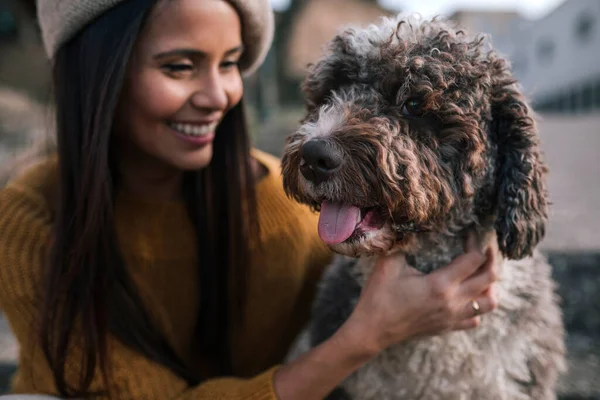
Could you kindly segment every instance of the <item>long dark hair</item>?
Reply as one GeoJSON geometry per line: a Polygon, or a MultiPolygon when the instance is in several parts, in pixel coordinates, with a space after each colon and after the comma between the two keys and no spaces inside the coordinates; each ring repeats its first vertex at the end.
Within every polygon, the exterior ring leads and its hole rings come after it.
{"type": "MultiPolygon", "coordinates": [[[[58,51],[53,67],[60,188],[59,193],[60,204],[55,222],[51,258],[46,280],[40,333],[43,350],[50,364],[58,390],[63,397],[88,396],[96,368],[100,367],[106,386],[110,392],[110,362],[107,352],[107,337],[109,333],[147,358],[165,366],[192,385],[199,383],[202,379],[178,356],[152,321],[129,275],[115,239],[114,198],[118,177],[110,146],[115,114],[128,64],[136,39],[157,0],[127,0],[103,14],[58,51]],[[82,368],[78,383],[66,382],[66,367],[75,339],[82,350],[79,355],[82,368]]],[[[232,373],[229,337],[231,321],[240,316],[248,265],[251,239],[258,234],[253,176],[243,104],[239,103],[227,114],[217,131],[211,164],[202,171],[185,172],[184,197],[197,235],[200,305],[196,333],[198,356],[216,366],[219,374],[232,373]]]]}

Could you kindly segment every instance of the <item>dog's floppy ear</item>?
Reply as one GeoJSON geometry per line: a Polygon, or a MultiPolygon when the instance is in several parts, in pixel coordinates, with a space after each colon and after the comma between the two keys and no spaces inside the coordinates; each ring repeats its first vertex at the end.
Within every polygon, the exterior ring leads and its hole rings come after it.
{"type": "Polygon", "coordinates": [[[498,192],[498,215],[494,226],[497,232],[499,248],[505,257],[512,259],[519,259],[531,255],[534,248],[544,237],[548,211],[548,201],[545,178],[547,173],[547,167],[541,157],[537,127],[530,108],[513,80],[504,71],[493,87],[491,107],[493,120],[491,126],[498,148],[498,160],[496,182],[498,192]]]}

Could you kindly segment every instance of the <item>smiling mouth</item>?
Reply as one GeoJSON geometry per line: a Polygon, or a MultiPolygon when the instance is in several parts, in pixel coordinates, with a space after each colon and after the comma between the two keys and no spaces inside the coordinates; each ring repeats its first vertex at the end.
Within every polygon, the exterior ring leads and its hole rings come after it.
{"type": "Polygon", "coordinates": [[[386,221],[379,209],[375,207],[366,208],[362,208],[352,205],[327,201],[323,201],[321,205],[321,209],[319,217],[318,230],[319,235],[323,241],[329,245],[333,245],[342,243],[355,241],[361,238],[365,233],[379,230],[384,226],[386,221]]]}
{"type": "Polygon", "coordinates": [[[168,122],[169,127],[179,133],[187,136],[198,137],[204,137],[215,131],[215,130],[219,122],[214,122],[206,124],[192,124],[186,123],[168,122]]]}

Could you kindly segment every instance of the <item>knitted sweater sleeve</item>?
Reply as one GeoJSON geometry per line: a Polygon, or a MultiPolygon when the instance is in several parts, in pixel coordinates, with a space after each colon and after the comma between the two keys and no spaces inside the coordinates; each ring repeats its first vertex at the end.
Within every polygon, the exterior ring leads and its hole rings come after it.
{"type": "MultiPolygon", "coordinates": [[[[24,187],[13,187],[0,190],[0,309],[4,313],[19,344],[19,370],[13,379],[12,388],[13,393],[41,393],[57,395],[50,369],[43,355],[35,334],[34,326],[41,302],[42,270],[48,255],[51,231],[51,213],[43,197],[24,187]]],[[[231,377],[208,380],[196,387],[190,388],[186,382],[164,367],[147,359],[110,336],[108,343],[112,382],[111,387],[112,398],[127,399],[225,399],[277,400],[272,384],[277,365],[254,377],[244,379],[231,377]]],[[[80,370],[79,358],[80,349],[74,345],[67,364],[67,380],[73,384],[80,370]]],[[[104,390],[101,374],[97,372],[91,390],[104,390]]]]}

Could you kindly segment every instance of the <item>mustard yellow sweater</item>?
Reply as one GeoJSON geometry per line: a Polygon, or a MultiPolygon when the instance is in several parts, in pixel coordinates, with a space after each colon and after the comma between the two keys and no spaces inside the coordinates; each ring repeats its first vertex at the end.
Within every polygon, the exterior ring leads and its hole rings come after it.
{"type": "MultiPolygon", "coordinates": [[[[268,175],[257,184],[257,196],[262,246],[254,252],[249,275],[245,325],[233,333],[234,376],[208,380],[196,387],[191,387],[167,369],[146,359],[112,337],[108,337],[114,391],[119,399],[276,399],[272,383],[273,375],[291,343],[307,320],[317,280],[332,255],[318,238],[316,230],[316,215],[286,197],[282,188],[278,159],[254,149],[253,154],[268,170],[268,175]]],[[[56,394],[51,372],[36,340],[35,321],[40,306],[41,278],[47,257],[56,199],[57,166],[55,161],[45,161],[8,184],[0,193],[0,305],[20,345],[19,369],[13,379],[12,390],[16,393],[39,393],[56,394]]],[[[139,199],[121,195],[116,202],[116,226],[119,242],[128,268],[149,311],[175,350],[183,357],[190,355],[197,312],[197,256],[193,238],[193,229],[182,204],[139,199]]],[[[69,360],[68,376],[77,377],[78,367],[76,360],[69,360]]],[[[105,388],[99,372],[93,382],[92,390],[105,388]]]]}

